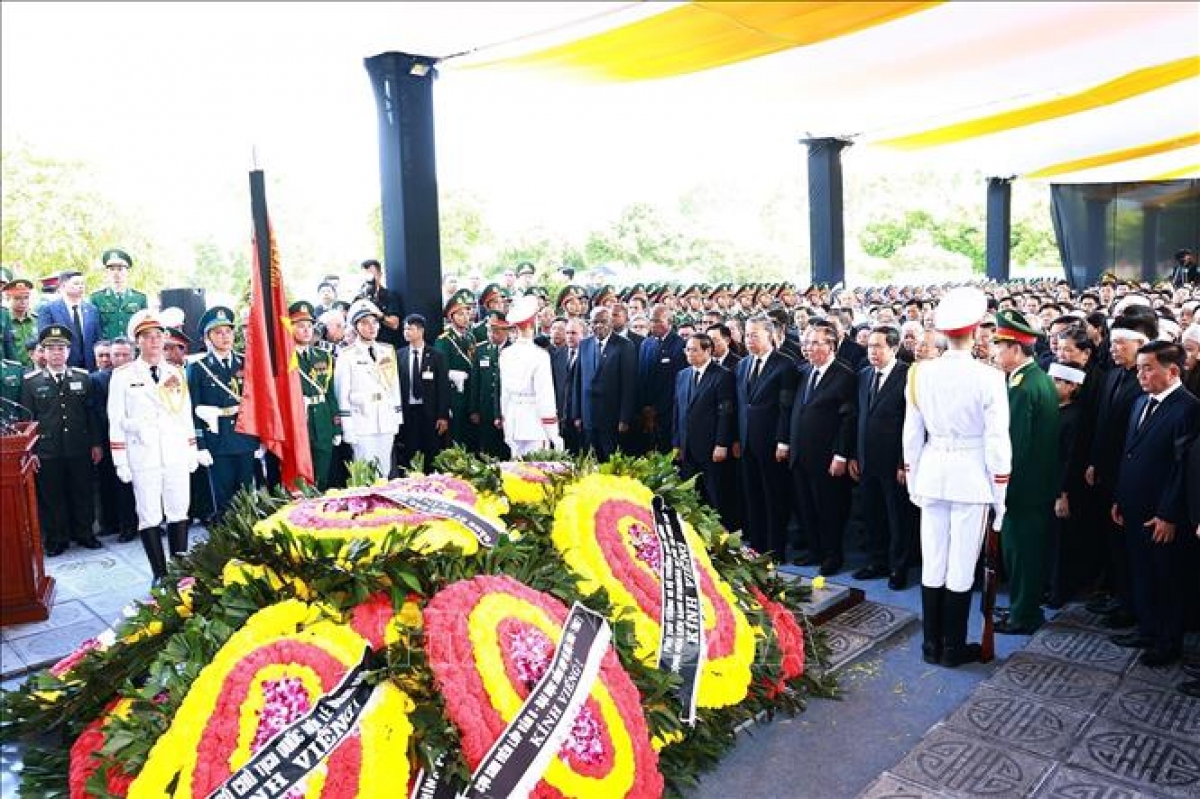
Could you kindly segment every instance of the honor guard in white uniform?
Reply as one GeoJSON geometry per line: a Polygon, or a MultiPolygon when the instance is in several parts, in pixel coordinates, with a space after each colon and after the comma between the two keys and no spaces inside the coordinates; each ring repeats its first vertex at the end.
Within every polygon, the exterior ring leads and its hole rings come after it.
{"type": "Polygon", "coordinates": [[[559,432],[556,400],[549,353],[533,341],[535,319],[539,306],[537,298],[529,295],[516,299],[508,313],[507,320],[517,331],[516,341],[500,353],[500,405],[505,440],[516,458],[533,451],[548,448],[563,449],[563,441],[559,432]]]}
{"type": "Polygon", "coordinates": [[[109,435],[114,466],[119,480],[133,485],[140,537],[156,581],[166,574],[166,563],[158,528],[165,516],[170,549],[172,556],[186,553],[188,542],[190,475],[203,460],[211,464],[210,456],[197,450],[191,402],[186,378],[182,370],[166,361],[163,355],[164,327],[151,311],[143,310],[133,315],[128,326],[129,337],[137,342],[140,354],[136,360],[114,370],[110,384],[108,400],[109,435]]]}
{"type": "Polygon", "coordinates": [[[995,509],[995,530],[1001,526],[1011,463],[1008,403],[1003,373],[972,358],[973,333],[986,312],[986,296],[976,288],[960,287],[949,291],[935,311],[935,327],[949,338],[950,348],[939,358],[922,362],[909,370],[903,444],[907,487],[912,502],[921,508],[922,592],[925,661],[952,667],[979,659],[979,644],[966,645],[967,624],[975,566],[981,550],[989,507],[995,509]]]}
{"type": "Polygon", "coordinates": [[[357,334],[355,343],[338,353],[334,371],[334,383],[342,429],[342,440],[352,446],[355,460],[374,463],[381,476],[387,477],[391,470],[393,442],[403,420],[396,352],[392,346],[377,340],[382,313],[370,300],[359,299],[350,307],[349,320],[357,334]]]}

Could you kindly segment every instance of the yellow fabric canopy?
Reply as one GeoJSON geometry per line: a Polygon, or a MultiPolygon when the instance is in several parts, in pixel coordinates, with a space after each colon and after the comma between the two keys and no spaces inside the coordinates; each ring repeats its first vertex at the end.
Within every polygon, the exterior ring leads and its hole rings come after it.
{"type": "Polygon", "coordinates": [[[939,5],[940,1],[894,0],[882,2],[693,2],[620,27],[521,56],[472,64],[476,67],[552,68],[585,74],[597,79],[627,81],[672,77],[728,65],[796,47],[810,45],[861,31],[939,5]]]}
{"type": "Polygon", "coordinates": [[[1200,144],[1200,132],[1129,148],[1089,156],[1041,168],[1025,175],[1026,178],[1035,179],[1051,177],[1131,160],[1200,144]]]}

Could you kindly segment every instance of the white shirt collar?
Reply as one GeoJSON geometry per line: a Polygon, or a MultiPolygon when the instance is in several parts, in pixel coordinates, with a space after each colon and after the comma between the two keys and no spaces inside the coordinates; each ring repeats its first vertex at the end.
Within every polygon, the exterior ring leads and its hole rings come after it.
{"type": "Polygon", "coordinates": [[[1152,399],[1155,399],[1160,404],[1175,391],[1182,386],[1182,381],[1176,381],[1175,383],[1159,394],[1150,395],[1152,399]]]}

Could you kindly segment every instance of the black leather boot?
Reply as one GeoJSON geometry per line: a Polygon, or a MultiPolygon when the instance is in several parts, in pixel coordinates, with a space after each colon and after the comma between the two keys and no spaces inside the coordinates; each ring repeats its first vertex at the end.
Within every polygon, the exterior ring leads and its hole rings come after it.
{"type": "Polygon", "coordinates": [[[188,547],[188,543],[189,522],[186,520],[174,522],[168,522],[167,527],[167,534],[170,554],[172,558],[186,554],[188,547]]]}
{"type": "Polygon", "coordinates": [[[979,661],[981,653],[980,644],[967,644],[966,639],[972,594],[970,591],[956,592],[946,588],[944,592],[943,603],[943,643],[940,664],[944,666],[954,668],[960,665],[979,661]]]}
{"type": "Polygon", "coordinates": [[[156,583],[166,575],[166,558],[160,537],[160,531],[158,527],[151,527],[139,531],[139,535],[156,583]]]}
{"type": "Polygon", "coordinates": [[[922,611],[923,633],[922,653],[924,662],[935,665],[940,662],[942,650],[943,626],[943,600],[945,591],[943,587],[932,588],[922,585],[922,611]]]}

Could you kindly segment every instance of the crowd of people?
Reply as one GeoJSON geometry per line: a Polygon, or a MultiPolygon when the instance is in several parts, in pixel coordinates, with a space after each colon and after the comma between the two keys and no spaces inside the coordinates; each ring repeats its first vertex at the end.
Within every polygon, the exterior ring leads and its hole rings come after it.
{"type": "MultiPolygon", "coordinates": [[[[1200,287],[1186,268],[1177,283],[1137,284],[1110,278],[1081,291],[1061,279],[980,284],[969,287],[895,285],[846,289],[776,283],[697,285],[566,286],[550,294],[528,262],[483,285],[446,280],[442,309],[404,309],[403,297],[385,286],[381,263],[367,259],[362,290],[342,301],[335,281],[322,281],[315,302],[300,300],[289,306],[318,488],[344,485],[348,460],[366,461],[387,477],[454,445],[500,458],[557,448],[606,460],[617,454],[670,453],[725,523],[757,551],[836,575],[845,568],[848,529],[862,530],[865,564],[852,574],[903,590],[920,567],[926,623],[926,659],[952,667],[979,657],[965,641],[967,608],[987,520],[999,530],[1011,603],[996,622],[999,633],[1030,634],[1043,622],[1043,608],[1083,598],[1150,667],[1178,661],[1185,628],[1200,616],[1195,574],[1200,563],[1200,400],[1200,287]],[[440,314],[441,335],[426,336],[432,313],[440,314]]],[[[40,424],[38,491],[46,554],[99,545],[96,535],[140,536],[156,576],[166,569],[159,529],[165,520],[170,554],[187,550],[187,522],[222,515],[238,488],[273,480],[257,440],[236,431],[245,363],[236,346],[243,317],[223,305],[208,308],[197,326],[205,352],[191,355],[181,320],[127,287],[131,256],[112,249],[101,256],[111,284],[86,298],[84,274],[61,274],[57,298],[32,311],[32,280],[6,275],[4,397],[23,406],[40,424]],[[94,525],[91,485],[98,495],[99,525],[94,525]]]]}

